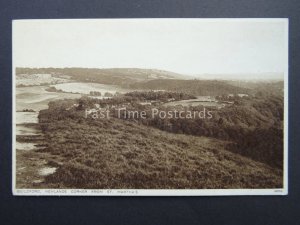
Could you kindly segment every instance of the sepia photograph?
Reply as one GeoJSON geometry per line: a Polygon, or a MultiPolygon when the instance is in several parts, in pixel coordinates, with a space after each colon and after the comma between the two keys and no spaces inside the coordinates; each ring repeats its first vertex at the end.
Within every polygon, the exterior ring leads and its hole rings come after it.
{"type": "Polygon", "coordinates": [[[190,196],[237,195],[286,195],[288,191],[288,142],[288,19],[37,19],[33,20],[14,20],[12,37],[13,117],[12,182],[14,195],[131,196],[190,196]]]}

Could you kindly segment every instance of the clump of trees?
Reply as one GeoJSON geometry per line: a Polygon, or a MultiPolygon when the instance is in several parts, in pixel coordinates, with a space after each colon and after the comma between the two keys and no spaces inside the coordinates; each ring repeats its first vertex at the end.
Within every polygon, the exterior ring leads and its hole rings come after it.
{"type": "Polygon", "coordinates": [[[35,110],[31,109],[23,109],[22,112],[35,112],[35,110]]]}
{"type": "Polygon", "coordinates": [[[90,91],[90,96],[101,96],[101,92],[97,91],[90,91]]]}
{"type": "Polygon", "coordinates": [[[45,89],[45,90],[49,92],[64,92],[60,89],[55,88],[57,87],[52,86],[49,87],[45,89]]]}
{"type": "Polygon", "coordinates": [[[125,94],[125,96],[128,96],[137,98],[141,100],[155,100],[166,101],[169,99],[179,100],[196,99],[196,97],[192,95],[180,92],[162,91],[133,91],[135,92],[130,92],[125,94]]]}
{"type": "Polygon", "coordinates": [[[114,95],[112,93],[108,92],[107,91],[104,95],[104,97],[113,97],[114,95]]]}

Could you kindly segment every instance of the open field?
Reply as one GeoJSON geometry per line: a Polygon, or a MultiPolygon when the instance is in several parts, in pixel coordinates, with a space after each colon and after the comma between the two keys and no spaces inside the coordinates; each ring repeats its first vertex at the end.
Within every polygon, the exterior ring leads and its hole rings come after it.
{"type": "Polygon", "coordinates": [[[16,85],[19,86],[32,86],[49,84],[53,84],[69,82],[70,80],[65,78],[67,78],[68,77],[63,78],[59,77],[56,77],[50,74],[19,74],[16,78],[16,85]]]}
{"type": "Polygon", "coordinates": [[[211,101],[206,101],[195,99],[190,99],[192,100],[188,100],[174,101],[163,104],[166,106],[174,106],[178,105],[185,106],[198,106],[200,105],[208,107],[214,106],[212,107],[222,106],[222,103],[211,101]]]}
{"type": "Polygon", "coordinates": [[[48,92],[45,90],[48,86],[32,86],[30,87],[17,87],[16,90],[16,111],[21,111],[25,109],[32,109],[36,111],[47,108],[48,106],[48,102],[52,100],[61,99],[62,99],[78,98],[82,96],[80,94],[62,93],[58,93],[48,92]]]}
{"type": "Polygon", "coordinates": [[[74,83],[67,83],[52,85],[54,87],[59,90],[61,90],[65,92],[70,92],[84,94],[88,94],[92,91],[96,91],[101,92],[102,95],[104,95],[104,93],[110,93],[115,94],[116,92],[123,93],[130,91],[119,87],[115,85],[111,85],[95,83],[82,83],[76,82],[74,83]]]}

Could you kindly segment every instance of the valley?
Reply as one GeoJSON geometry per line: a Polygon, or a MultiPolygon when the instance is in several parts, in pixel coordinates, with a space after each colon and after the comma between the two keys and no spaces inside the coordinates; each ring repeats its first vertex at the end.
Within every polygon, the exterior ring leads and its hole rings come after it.
{"type": "Polygon", "coordinates": [[[59,69],[47,68],[41,69],[19,68],[16,76],[20,78],[16,88],[15,128],[16,136],[16,188],[90,188],[94,189],[125,188],[145,188],[164,189],[177,188],[204,189],[215,188],[219,189],[234,188],[281,188],[283,183],[283,130],[283,102],[280,83],[268,84],[267,88],[262,89],[263,84],[240,85],[231,81],[197,80],[184,79],[183,75],[160,70],[126,69],[93,69],[75,68],[59,69]],[[177,110],[196,112],[205,108],[214,112],[212,119],[188,118],[140,118],[132,120],[114,117],[115,111],[120,107],[125,107],[129,110],[150,112],[154,109],[173,112],[177,110]],[[109,120],[96,120],[84,117],[86,109],[110,109],[111,116],[109,120]]]}

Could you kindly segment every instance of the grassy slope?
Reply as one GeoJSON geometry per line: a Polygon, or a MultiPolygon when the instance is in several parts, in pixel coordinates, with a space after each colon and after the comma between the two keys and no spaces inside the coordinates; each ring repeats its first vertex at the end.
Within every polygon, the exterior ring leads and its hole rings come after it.
{"type": "Polygon", "coordinates": [[[57,172],[47,177],[45,186],[59,188],[277,188],[282,187],[282,171],[254,161],[236,154],[228,152],[224,149],[226,142],[211,138],[172,134],[152,128],[116,119],[109,120],[84,121],[68,120],[56,121],[42,125],[49,148],[45,150],[61,159],[60,167],[55,160],[50,162],[52,166],[56,164],[59,168],[57,172]]]}

